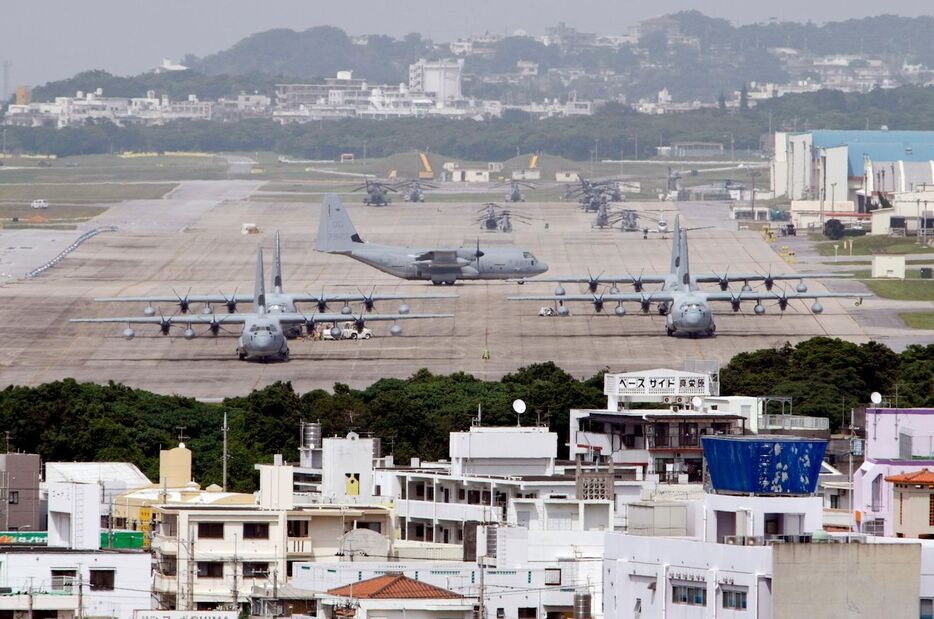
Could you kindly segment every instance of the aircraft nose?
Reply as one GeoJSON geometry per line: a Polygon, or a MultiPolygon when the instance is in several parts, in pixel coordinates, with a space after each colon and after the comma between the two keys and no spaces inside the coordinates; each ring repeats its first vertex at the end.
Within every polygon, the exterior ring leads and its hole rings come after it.
{"type": "Polygon", "coordinates": [[[547,263],[541,262],[539,262],[536,266],[536,274],[541,274],[547,272],[549,267],[548,267],[547,263]]]}
{"type": "Polygon", "coordinates": [[[697,311],[689,311],[684,314],[684,319],[685,323],[689,326],[695,326],[699,325],[702,321],[702,317],[701,312],[697,311]]]}

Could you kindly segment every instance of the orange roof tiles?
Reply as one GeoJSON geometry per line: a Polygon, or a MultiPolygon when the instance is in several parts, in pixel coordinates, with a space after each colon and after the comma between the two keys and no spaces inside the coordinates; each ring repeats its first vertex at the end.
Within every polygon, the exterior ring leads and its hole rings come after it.
{"type": "Polygon", "coordinates": [[[389,574],[329,590],[328,594],[338,596],[352,597],[362,599],[448,599],[461,598],[462,596],[448,590],[415,580],[407,577],[402,574],[389,574]]]}
{"type": "Polygon", "coordinates": [[[918,471],[891,476],[884,478],[887,482],[907,484],[911,484],[934,485],[934,472],[929,471],[926,467],[919,471],[918,471]]]}

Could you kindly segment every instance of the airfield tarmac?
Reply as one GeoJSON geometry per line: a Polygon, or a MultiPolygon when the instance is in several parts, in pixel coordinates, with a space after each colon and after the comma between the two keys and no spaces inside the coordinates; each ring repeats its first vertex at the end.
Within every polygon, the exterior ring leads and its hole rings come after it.
{"type": "MultiPolygon", "coordinates": [[[[826,335],[859,342],[905,335],[888,330],[877,338],[868,322],[853,319],[881,301],[869,298],[858,308],[852,300],[822,300],[825,312],[815,317],[803,302],[793,302],[784,316],[772,305],[765,316],[753,316],[751,302],[738,315],[719,307],[716,338],[698,339],[665,336],[664,318],[655,312],[644,316],[631,304],[625,317],[595,315],[590,304],[573,304],[570,318],[538,317],[539,303],[507,302],[508,295],[552,292],[554,283],[462,282],[452,288],[399,280],[345,257],[317,253],[313,249],[320,204],[258,194],[261,183],[249,181],[185,181],[163,200],[132,201],[113,207],[87,225],[117,224],[119,231],[97,236],[39,278],[0,286],[0,382],[31,385],[68,377],[95,382],[115,381],[157,392],[207,398],[241,395],[276,381],[291,381],[298,391],[331,387],[336,381],[362,387],[384,377],[407,377],[422,367],[439,374],[461,371],[492,379],[531,363],[552,361],[578,377],[587,377],[606,367],[618,372],[651,367],[681,368],[684,360],[716,360],[725,365],[735,353],[826,335]],[[171,338],[160,336],[156,327],[140,326],[133,342],[120,336],[125,325],[69,325],[70,317],[142,316],[143,304],[102,304],[91,301],[96,296],[185,293],[251,292],[257,246],[266,247],[267,279],[270,275],[272,236],[277,228],[282,236],[285,291],[457,293],[457,300],[411,301],[412,311],[454,313],[455,319],[402,322],[404,336],[388,337],[388,324],[369,324],[376,337],[368,341],[292,341],[290,362],[262,364],[237,361],[235,334],[184,340],[178,327],[171,338]],[[240,235],[243,222],[257,223],[260,235],[240,235]]],[[[593,214],[582,212],[575,202],[523,203],[515,207],[536,219],[508,234],[481,232],[473,221],[478,204],[450,202],[363,207],[358,194],[344,199],[360,235],[366,240],[412,246],[510,243],[528,249],[550,265],[549,275],[600,273],[664,273],[669,269],[671,238],[590,228],[593,214]]],[[[690,233],[692,271],[792,271],[756,231],[737,231],[723,204],[687,203],[678,205],[684,225],[714,227],[690,233]]],[[[628,203],[650,214],[677,208],[671,203],[628,203]]],[[[396,312],[396,303],[377,303],[377,312],[396,312]]],[[[809,282],[812,292],[823,289],[819,282],[809,282]]],[[[7,235],[3,246],[16,246],[7,235]]],[[[166,316],[177,308],[161,307],[166,316]]]]}

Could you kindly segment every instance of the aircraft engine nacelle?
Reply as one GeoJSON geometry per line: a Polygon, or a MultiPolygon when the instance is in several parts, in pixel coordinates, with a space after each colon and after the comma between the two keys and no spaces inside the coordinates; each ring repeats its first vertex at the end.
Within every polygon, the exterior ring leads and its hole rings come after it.
{"type": "Polygon", "coordinates": [[[128,327],[123,331],[123,337],[129,341],[135,338],[135,332],[132,328],[128,327]]]}
{"type": "Polygon", "coordinates": [[[736,299],[732,299],[731,302],[732,311],[735,312],[739,312],[741,308],[741,305],[740,300],[736,299]]]}
{"type": "Polygon", "coordinates": [[[594,308],[597,313],[601,313],[603,311],[604,307],[604,301],[601,299],[594,299],[593,304],[594,308]]]}

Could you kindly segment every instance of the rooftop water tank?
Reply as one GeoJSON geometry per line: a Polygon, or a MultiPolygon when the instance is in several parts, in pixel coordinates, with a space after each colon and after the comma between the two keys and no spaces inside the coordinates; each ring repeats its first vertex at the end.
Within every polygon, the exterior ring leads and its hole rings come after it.
{"type": "Polygon", "coordinates": [[[827,444],[827,440],[822,440],[780,435],[756,435],[752,436],[703,436],[702,442],[712,487],[717,493],[728,493],[770,495],[808,495],[814,493],[827,444]]]}

